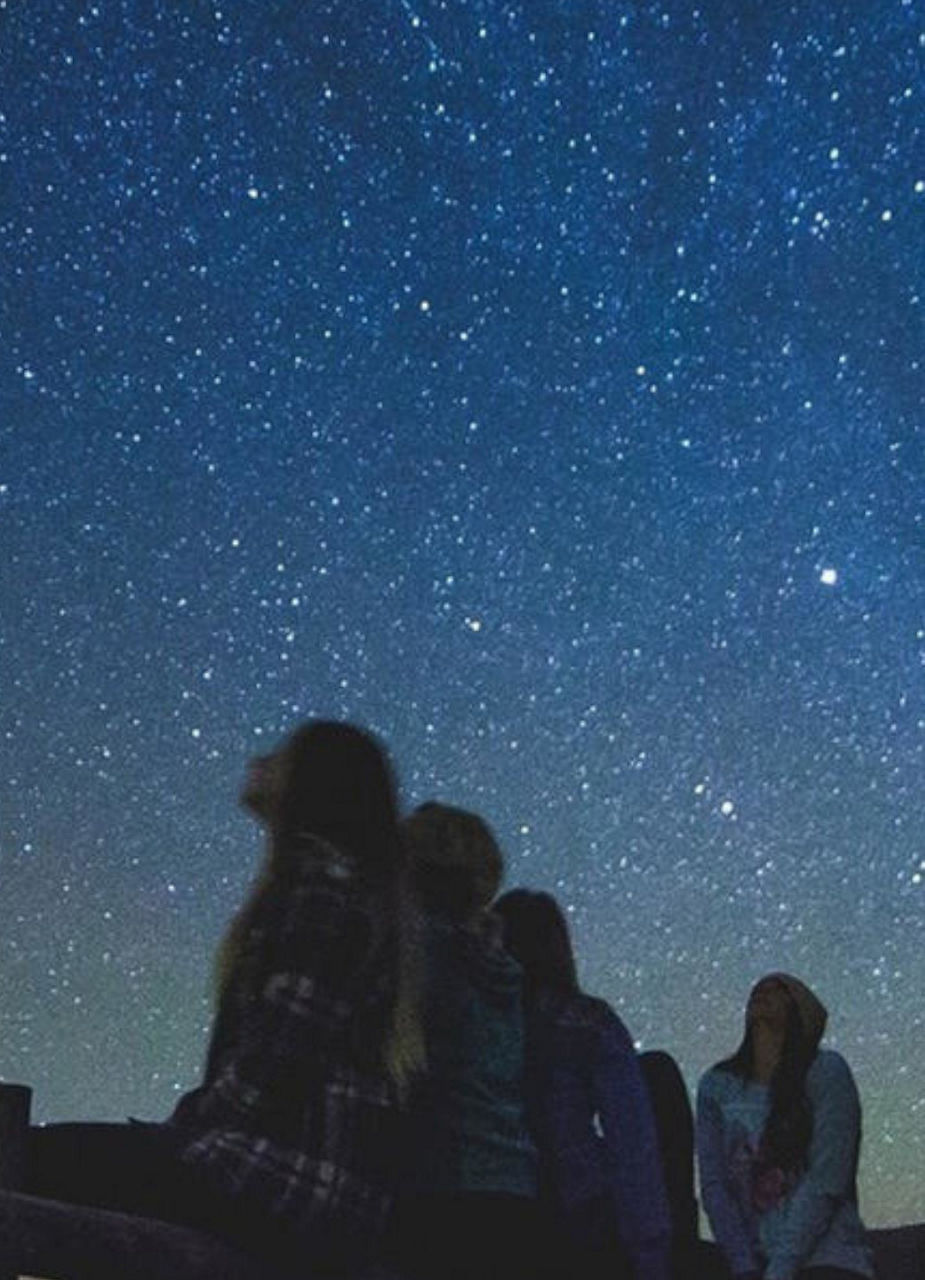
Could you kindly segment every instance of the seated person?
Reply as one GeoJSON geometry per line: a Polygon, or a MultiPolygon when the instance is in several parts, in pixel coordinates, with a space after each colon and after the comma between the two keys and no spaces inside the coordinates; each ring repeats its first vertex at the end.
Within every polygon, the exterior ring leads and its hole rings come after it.
{"type": "Polygon", "coordinates": [[[253,765],[242,800],[269,829],[267,857],[248,899],[231,925],[220,954],[220,996],[203,1085],[182,1100],[166,1124],[53,1125],[30,1130],[25,1190],[40,1196],[134,1213],[204,1228],[275,1262],[351,1270],[375,1254],[397,1181],[396,1156],[401,1147],[401,1099],[422,1061],[422,1040],[401,975],[407,971],[402,884],[406,859],[398,831],[393,781],[386,757],[372,737],[348,725],[314,721],[296,730],[280,749],[253,765]]]}
{"type": "Polygon", "coordinates": [[[700,1083],[697,1101],[697,1145],[702,1198],[714,1236],[731,1275],[741,1280],[858,1280],[875,1276],[872,1256],[858,1212],[856,1184],[862,1111],[850,1068],[837,1052],[819,1047],[828,1013],[806,984],[791,975],[774,972],[755,984],[746,1007],[744,1038],[735,1053],[706,1072],[700,1083]]]}
{"type": "Polygon", "coordinates": [[[652,1107],[643,1074],[626,1028],[609,1005],[580,991],[567,924],[553,896],[516,889],[500,898],[494,909],[502,921],[505,945],[523,968],[528,1032],[526,1074],[529,1122],[540,1153],[540,1192],[549,1233],[548,1259],[557,1259],[555,1274],[591,1280],[669,1280],[671,1226],[652,1107]]]}
{"type": "Polygon", "coordinates": [[[404,1194],[393,1224],[393,1258],[405,1272],[425,1278],[480,1280],[497,1275],[509,1280],[536,1275],[531,1257],[537,1238],[535,1153],[524,1118],[522,985],[519,967],[502,949],[496,924],[486,912],[502,876],[502,855],[487,825],[477,815],[439,804],[426,804],[401,823],[408,854],[410,878],[422,916],[422,1002],[427,1068],[411,1091],[404,1194]]]}

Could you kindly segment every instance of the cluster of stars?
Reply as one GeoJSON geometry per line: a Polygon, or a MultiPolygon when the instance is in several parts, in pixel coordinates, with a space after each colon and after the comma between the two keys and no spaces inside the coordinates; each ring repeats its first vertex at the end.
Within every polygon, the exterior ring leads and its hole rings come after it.
{"type": "Polygon", "coordinates": [[[20,87],[2,114],[0,247],[4,262],[0,511],[5,525],[0,866],[11,923],[1,941],[0,1075],[33,1083],[40,1117],[160,1115],[197,1076],[210,1014],[212,953],[252,874],[260,843],[234,804],[244,763],[303,716],[340,714],[377,728],[392,746],[406,804],[435,794],[486,813],[507,851],[510,882],[552,888],[570,913],[586,985],[615,1003],[640,1044],[670,1048],[689,1080],[735,1045],[747,986],[766,968],[792,968],[819,988],[866,1100],[862,1206],[871,1223],[914,1216],[923,1158],[920,982],[925,831],[919,799],[925,748],[921,476],[921,131],[914,116],[920,40],[911,4],[715,6],[418,0],[211,9],[132,1],[118,11],[44,0],[4,10],[5,55],[20,87]]]}

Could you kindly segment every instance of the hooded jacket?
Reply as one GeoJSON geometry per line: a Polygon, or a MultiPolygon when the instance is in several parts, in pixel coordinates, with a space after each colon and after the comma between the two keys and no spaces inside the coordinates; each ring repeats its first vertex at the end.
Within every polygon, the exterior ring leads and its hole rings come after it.
{"type": "Polygon", "coordinates": [[[807,985],[793,975],[781,972],[773,972],[766,977],[776,981],[785,989],[797,1010],[806,1047],[810,1052],[815,1052],[818,1048],[826,1027],[828,1016],[827,1009],[807,985]]]}
{"type": "Polygon", "coordinates": [[[873,1277],[872,1257],[858,1212],[856,1182],[860,1134],[860,1104],[854,1080],[846,1061],[835,1051],[819,1047],[828,1017],[824,1005],[806,985],[794,976],[775,972],[772,976],[784,987],[796,1007],[811,1063],[804,1084],[812,1115],[812,1133],[804,1170],[781,1184],[776,1195],[756,1196],[753,1172],[770,1106],[770,1087],[737,1073],[724,1063],[709,1070],[700,1081],[697,1099],[697,1147],[702,1199],[714,1236],[735,1276],[755,1270],[769,1280],[790,1280],[805,1267],[834,1267],[862,1277],[873,1277]]]}

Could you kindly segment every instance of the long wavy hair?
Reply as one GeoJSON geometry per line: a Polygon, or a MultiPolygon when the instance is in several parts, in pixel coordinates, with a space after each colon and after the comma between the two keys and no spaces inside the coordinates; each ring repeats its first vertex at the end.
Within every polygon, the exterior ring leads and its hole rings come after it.
{"type": "MultiPolygon", "coordinates": [[[[758,1161],[760,1168],[779,1169],[785,1173],[799,1175],[806,1167],[808,1151],[813,1131],[813,1116],[806,1090],[806,1077],[816,1053],[816,1045],[807,1042],[797,1005],[788,992],[787,1019],[781,1055],[769,1081],[770,1106],[760,1143],[758,1161]]],[[[754,1055],[753,1026],[748,1024],[739,1047],[732,1055],[716,1064],[717,1068],[737,1076],[744,1081],[754,1080],[754,1055]]]]}
{"type": "Polygon", "coordinates": [[[395,784],[385,749],[371,734],[350,724],[315,720],[294,730],[272,759],[279,776],[271,796],[252,806],[269,828],[266,855],[249,893],[220,944],[216,966],[219,1018],[242,993],[252,992],[260,979],[261,941],[274,924],[267,907],[280,887],[288,882],[302,859],[337,854],[344,858],[365,897],[373,921],[373,948],[378,964],[392,969],[392,1005],[380,1052],[388,1073],[402,1094],[424,1064],[424,1044],[419,1012],[419,963],[415,917],[408,888],[406,858],[398,830],[395,784]]]}
{"type": "Polygon", "coordinates": [[[501,896],[495,904],[494,911],[502,923],[505,947],[521,966],[524,977],[524,989],[527,1002],[531,1003],[541,991],[572,995],[580,990],[572,945],[566,920],[554,897],[548,893],[516,888],[501,896]]]}

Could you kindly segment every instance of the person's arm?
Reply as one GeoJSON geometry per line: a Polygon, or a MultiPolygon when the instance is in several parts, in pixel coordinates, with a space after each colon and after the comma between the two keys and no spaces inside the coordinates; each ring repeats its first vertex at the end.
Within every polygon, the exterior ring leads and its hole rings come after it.
{"type": "Polygon", "coordinates": [[[806,1169],[786,1206],[784,1226],[769,1259],[765,1275],[768,1280],[790,1280],[807,1261],[826,1232],[839,1205],[852,1196],[855,1180],[860,1128],[860,1101],[851,1071],[844,1059],[834,1051],[824,1051],[807,1075],[807,1091],[813,1115],[813,1128],[806,1169]]]}
{"type": "Polygon", "coordinates": [[[640,1065],[629,1036],[619,1019],[611,1012],[604,1026],[603,1049],[594,1071],[594,1090],[602,1133],[606,1147],[619,1232],[633,1265],[633,1273],[637,1280],[669,1280],[671,1224],[651,1103],[640,1065]]]}
{"type": "Polygon", "coordinates": [[[713,1093],[708,1075],[700,1083],[697,1095],[696,1118],[696,1142],[701,1198],[715,1240],[735,1277],[757,1276],[761,1274],[761,1263],[750,1231],[734,1188],[727,1165],[724,1140],[724,1124],[720,1103],[713,1093]]]}
{"type": "Polygon", "coordinates": [[[263,975],[249,999],[242,1001],[236,1020],[236,1035],[195,1103],[199,1124],[247,1125],[270,1107],[278,1108],[300,1085],[313,1061],[321,1061],[327,1050],[348,1032],[365,985],[375,981],[375,975],[364,970],[370,947],[370,919],[357,903],[350,884],[327,873],[324,866],[310,867],[296,881],[273,888],[263,917],[267,924],[256,969],[263,975]]]}

